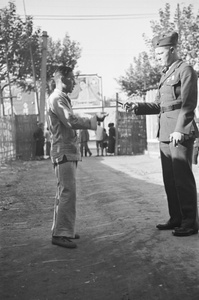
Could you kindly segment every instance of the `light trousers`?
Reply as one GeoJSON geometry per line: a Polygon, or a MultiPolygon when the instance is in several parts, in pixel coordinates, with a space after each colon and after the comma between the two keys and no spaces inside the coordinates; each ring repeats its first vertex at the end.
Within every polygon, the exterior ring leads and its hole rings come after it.
{"type": "Polygon", "coordinates": [[[61,164],[57,164],[55,167],[55,173],[57,180],[57,190],[55,198],[54,211],[52,230],[52,236],[59,236],[74,237],[75,233],[76,208],[76,177],[77,161],[68,161],[70,162],[65,162],[61,164]]]}

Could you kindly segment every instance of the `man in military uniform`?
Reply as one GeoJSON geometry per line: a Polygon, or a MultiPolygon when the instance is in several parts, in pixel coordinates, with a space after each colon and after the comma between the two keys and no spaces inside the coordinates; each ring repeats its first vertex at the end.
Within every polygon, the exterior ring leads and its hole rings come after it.
{"type": "Polygon", "coordinates": [[[152,40],[157,59],[163,68],[163,73],[158,88],[156,99],[150,103],[133,103],[127,102],[125,105],[127,111],[133,111],[136,115],[159,114],[159,122],[157,136],[160,142],[160,151],[164,185],[167,196],[170,219],[165,223],[155,226],[160,230],[172,230],[173,236],[187,236],[198,233],[197,193],[195,180],[192,171],[192,162],[193,144],[195,139],[198,135],[198,131],[194,119],[194,113],[197,103],[197,75],[191,66],[179,59],[177,51],[178,34],[175,32],[167,36],[157,36],[152,40]]]}

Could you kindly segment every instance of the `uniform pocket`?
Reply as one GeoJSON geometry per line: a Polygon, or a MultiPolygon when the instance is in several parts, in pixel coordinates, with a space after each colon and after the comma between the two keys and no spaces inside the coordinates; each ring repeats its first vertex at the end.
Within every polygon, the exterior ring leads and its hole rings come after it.
{"type": "Polygon", "coordinates": [[[167,84],[168,88],[170,87],[173,98],[175,100],[180,96],[181,84],[180,80],[178,79],[176,80],[172,80],[166,81],[166,86],[167,84]]]}

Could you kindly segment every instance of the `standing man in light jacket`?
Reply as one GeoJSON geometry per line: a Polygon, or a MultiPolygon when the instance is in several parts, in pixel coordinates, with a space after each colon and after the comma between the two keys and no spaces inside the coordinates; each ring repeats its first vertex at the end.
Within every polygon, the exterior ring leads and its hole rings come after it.
{"type": "Polygon", "coordinates": [[[54,80],[56,85],[55,89],[48,99],[48,106],[47,110],[48,116],[48,126],[52,136],[51,158],[54,165],[57,182],[57,191],[55,199],[53,224],[52,229],[52,244],[68,248],[76,248],[77,246],[73,239],[80,239],[79,235],[75,231],[76,209],[76,171],[77,163],[81,158],[76,130],[79,129],[87,129],[96,130],[98,121],[103,121],[106,115],[102,113],[97,114],[91,118],[83,118],[73,112],[70,99],[67,93],[71,93],[75,84],[75,79],[73,71],[71,68],[64,66],[59,66],[54,74],[54,80]]]}
{"type": "Polygon", "coordinates": [[[177,50],[178,34],[175,32],[167,36],[157,36],[152,41],[154,46],[157,59],[163,67],[163,74],[160,81],[156,98],[154,102],[150,103],[125,103],[127,111],[134,111],[136,115],[159,114],[159,123],[157,136],[160,142],[160,150],[162,167],[164,184],[168,202],[168,207],[170,218],[166,223],[156,225],[159,230],[172,230],[173,236],[187,236],[198,233],[197,193],[195,180],[192,170],[192,157],[194,140],[198,135],[198,131],[194,119],[194,113],[197,103],[197,75],[191,66],[184,62],[178,57],[177,50]]]}

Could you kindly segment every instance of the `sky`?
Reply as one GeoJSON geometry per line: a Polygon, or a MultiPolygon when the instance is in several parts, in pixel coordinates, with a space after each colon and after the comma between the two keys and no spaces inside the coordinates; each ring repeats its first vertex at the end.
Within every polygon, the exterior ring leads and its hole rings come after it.
{"type": "MultiPolygon", "coordinates": [[[[134,58],[140,53],[147,50],[142,35],[144,33],[150,38],[152,35],[150,21],[155,20],[159,21],[159,9],[164,9],[166,3],[169,3],[171,8],[171,14],[173,14],[179,2],[180,8],[186,7],[192,3],[196,15],[199,11],[199,0],[185,0],[181,2],[177,0],[80,0],[14,0],[17,9],[17,13],[24,17],[24,13],[33,17],[35,27],[39,27],[55,40],[61,39],[61,41],[67,32],[71,39],[79,43],[82,50],[81,57],[78,61],[77,69],[83,74],[96,74],[102,78],[102,91],[104,98],[116,97],[116,93],[120,93],[120,88],[115,79],[124,76],[134,58]],[[85,16],[92,16],[92,19],[85,19],[85,16]],[[104,16],[96,21],[98,15],[104,16]]],[[[8,4],[9,0],[0,0],[0,8],[4,7],[8,4]]]]}

